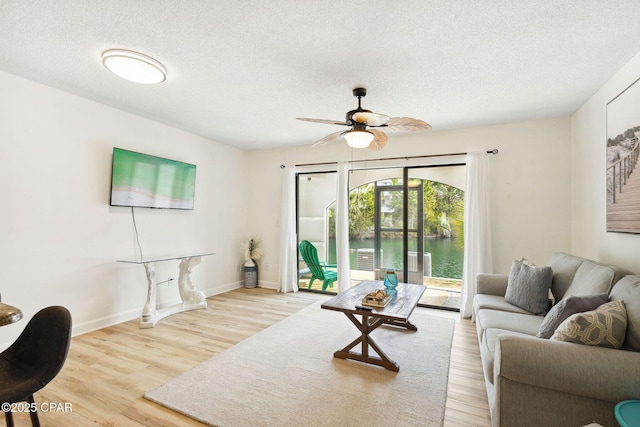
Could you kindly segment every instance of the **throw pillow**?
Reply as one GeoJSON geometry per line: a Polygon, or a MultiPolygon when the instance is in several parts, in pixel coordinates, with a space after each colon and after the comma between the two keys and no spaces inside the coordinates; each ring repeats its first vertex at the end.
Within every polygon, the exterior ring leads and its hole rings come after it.
{"type": "Polygon", "coordinates": [[[537,266],[536,265],[524,257],[521,257],[518,261],[522,262],[523,263],[528,266],[533,267],[537,266]]]}
{"type": "Polygon", "coordinates": [[[508,277],[508,282],[504,300],[534,314],[543,314],[547,312],[549,308],[549,301],[548,297],[553,275],[553,273],[550,267],[541,267],[531,266],[519,260],[514,260],[508,277]]]}
{"type": "Polygon", "coordinates": [[[584,296],[580,297],[576,296],[569,296],[568,298],[562,299],[559,303],[552,307],[545,317],[536,336],[539,338],[549,339],[561,323],[573,314],[594,310],[601,305],[609,301],[607,294],[603,294],[584,296]]]}
{"type": "MultiPolygon", "coordinates": [[[[555,304],[555,297],[553,293],[551,288],[550,287],[548,291],[549,307],[553,307],[555,304]]],[[[518,260],[531,267],[536,267],[536,265],[524,257],[522,257],[518,260]]],[[[553,282],[553,277],[552,279],[552,284],[553,282]]]]}
{"type": "Polygon", "coordinates": [[[617,349],[621,349],[624,341],[627,324],[627,317],[624,302],[620,301],[614,301],[604,304],[592,311],[574,314],[560,324],[551,338],[553,340],[583,344],[617,349]]]}

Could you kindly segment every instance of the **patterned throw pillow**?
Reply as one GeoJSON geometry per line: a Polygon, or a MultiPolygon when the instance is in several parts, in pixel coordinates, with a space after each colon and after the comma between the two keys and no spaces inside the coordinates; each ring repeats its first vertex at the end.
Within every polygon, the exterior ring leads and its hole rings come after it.
{"type": "Polygon", "coordinates": [[[627,318],[625,306],[622,301],[613,301],[602,305],[593,311],[574,314],[561,323],[556,330],[551,339],[561,341],[597,346],[617,349],[621,349],[624,341],[627,324],[627,318]]]}

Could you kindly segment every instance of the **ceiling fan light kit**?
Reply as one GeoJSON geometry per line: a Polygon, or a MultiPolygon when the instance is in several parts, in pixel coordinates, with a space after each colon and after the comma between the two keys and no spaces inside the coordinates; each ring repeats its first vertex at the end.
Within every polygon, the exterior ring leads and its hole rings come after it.
{"type": "Polygon", "coordinates": [[[353,130],[346,132],[343,136],[346,141],[348,145],[354,148],[364,148],[368,147],[375,137],[372,133],[368,131],[353,130]]]}
{"type": "Polygon", "coordinates": [[[166,79],[167,71],[163,64],[153,58],[138,52],[120,49],[111,49],[103,52],[102,57],[103,64],[107,69],[120,77],[133,82],[145,84],[155,84],[163,82],[166,79]]]}
{"type": "Polygon", "coordinates": [[[354,88],[353,95],[358,98],[358,105],[357,109],[347,112],[345,121],[305,118],[298,118],[298,120],[320,123],[347,126],[351,126],[350,130],[342,132],[335,132],[323,138],[312,145],[314,147],[339,140],[344,139],[350,147],[357,148],[363,148],[368,147],[372,150],[377,151],[383,149],[387,142],[387,137],[385,133],[378,129],[367,130],[367,127],[372,128],[384,128],[385,131],[408,132],[426,131],[432,129],[429,124],[420,120],[409,118],[392,118],[385,115],[372,112],[361,107],[361,98],[366,96],[366,88],[354,88]]]}

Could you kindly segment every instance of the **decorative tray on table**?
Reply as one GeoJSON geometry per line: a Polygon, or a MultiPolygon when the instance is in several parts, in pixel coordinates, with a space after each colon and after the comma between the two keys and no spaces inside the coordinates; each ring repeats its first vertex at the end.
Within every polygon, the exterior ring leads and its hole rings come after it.
{"type": "Polygon", "coordinates": [[[362,300],[362,304],[366,306],[375,307],[385,307],[391,299],[391,295],[387,294],[385,290],[379,289],[371,292],[365,296],[362,300]]]}

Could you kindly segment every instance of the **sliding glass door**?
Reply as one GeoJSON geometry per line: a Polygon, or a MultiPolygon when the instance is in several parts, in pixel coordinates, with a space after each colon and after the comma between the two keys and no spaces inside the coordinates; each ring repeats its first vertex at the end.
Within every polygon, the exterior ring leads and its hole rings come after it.
{"type": "Polygon", "coordinates": [[[380,180],[375,183],[375,235],[374,240],[375,252],[379,254],[377,268],[378,273],[377,278],[381,279],[387,270],[394,270],[401,282],[422,284],[421,278],[416,275],[418,258],[422,257],[422,229],[421,216],[422,201],[421,186],[419,182],[407,188],[402,184],[403,180],[398,179],[380,180]],[[384,257],[385,248],[387,255],[386,261],[384,257]],[[404,195],[406,191],[408,196],[406,201],[404,195]]]}
{"type": "MultiPolygon", "coordinates": [[[[299,252],[298,267],[299,280],[298,285],[300,289],[323,290],[337,292],[337,283],[333,282],[324,286],[326,281],[321,277],[312,280],[312,269],[318,269],[323,272],[329,270],[329,275],[336,270],[335,247],[336,242],[335,235],[335,208],[337,177],[337,172],[318,172],[316,173],[302,173],[297,175],[297,217],[298,245],[303,241],[308,241],[315,249],[317,256],[317,261],[305,261],[303,254],[299,252]]],[[[316,277],[323,274],[319,272],[316,277]]]]}
{"type": "MultiPolygon", "coordinates": [[[[408,168],[405,172],[409,187],[419,184],[422,198],[421,207],[419,212],[421,233],[416,236],[418,240],[416,247],[420,247],[415,256],[416,261],[409,264],[409,277],[415,276],[418,280],[411,281],[411,283],[421,283],[427,288],[420,302],[425,305],[455,310],[459,310],[464,256],[464,205],[465,165],[448,165],[448,166],[408,168]]],[[[412,260],[414,256],[409,249],[408,256],[412,260]]]]}
{"type": "MultiPolygon", "coordinates": [[[[382,280],[386,271],[393,268],[401,281],[426,286],[422,305],[459,309],[463,259],[463,197],[465,165],[449,165],[416,168],[391,168],[367,170],[353,170],[349,174],[349,250],[351,281],[352,286],[364,280],[382,280]]],[[[337,172],[318,173],[299,174],[297,179],[298,243],[306,239],[317,251],[317,263],[326,271],[336,272],[335,208],[337,172]]],[[[299,289],[332,292],[338,292],[337,282],[330,283],[315,279],[310,284],[313,273],[308,261],[299,255],[299,289]]]]}

